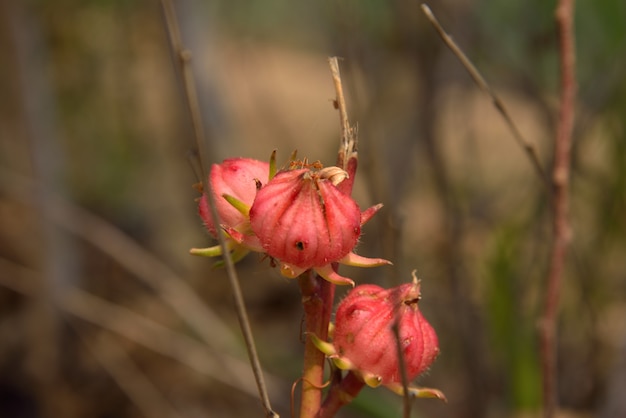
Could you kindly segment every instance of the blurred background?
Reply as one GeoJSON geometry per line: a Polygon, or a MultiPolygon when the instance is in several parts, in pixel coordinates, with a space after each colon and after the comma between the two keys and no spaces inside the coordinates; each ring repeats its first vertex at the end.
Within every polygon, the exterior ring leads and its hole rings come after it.
{"type": "MultiPolygon", "coordinates": [[[[238,417],[262,415],[224,272],[210,268],[213,261],[188,255],[189,248],[213,245],[197,216],[192,185],[198,181],[193,135],[158,0],[29,0],[0,2],[0,416],[14,418],[238,417]]],[[[415,401],[414,417],[527,417],[540,415],[541,389],[537,331],[542,309],[551,234],[548,193],[488,96],[479,91],[420,11],[419,2],[360,0],[293,2],[285,0],[213,1],[175,0],[185,46],[190,50],[213,163],[234,155],[266,160],[274,148],[283,162],[292,151],[332,166],[337,153],[339,126],[327,56],[340,56],[349,114],[359,129],[361,163],[354,196],[363,208],[381,201],[386,207],[365,227],[358,253],[393,260],[394,267],[370,269],[344,268],[342,272],[358,281],[391,286],[408,281],[414,268],[422,280],[422,311],[440,335],[441,356],[417,384],[443,389],[450,402],[415,401]]],[[[558,334],[559,417],[626,417],[626,36],[626,3],[620,0],[576,1],[578,100],[572,159],[572,244],[565,271],[558,334]]],[[[557,111],[558,67],[553,1],[435,0],[429,6],[502,98],[525,138],[535,144],[546,170],[550,169],[557,111]]],[[[275,410],[289,418],[290,388],[301,372],[301,308],[297,284],[283,278],[257,255],[250,255],[237,265],[275,410]]],[[[384,389],[368,390],[339,415],[343,417],[400,417],[402,400],[384,389]]]]}

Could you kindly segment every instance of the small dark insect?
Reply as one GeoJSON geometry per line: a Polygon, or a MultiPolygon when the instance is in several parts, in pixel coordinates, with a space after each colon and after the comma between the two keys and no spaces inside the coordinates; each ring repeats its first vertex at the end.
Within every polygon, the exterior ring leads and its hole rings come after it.
{"type": "Polygon", "coordinates": [[[421,297],[417,297],[417,298],[410,299],[405,301],[404,302],[405,305],[411,305],[416,304],[420,301],[421,297]]]}

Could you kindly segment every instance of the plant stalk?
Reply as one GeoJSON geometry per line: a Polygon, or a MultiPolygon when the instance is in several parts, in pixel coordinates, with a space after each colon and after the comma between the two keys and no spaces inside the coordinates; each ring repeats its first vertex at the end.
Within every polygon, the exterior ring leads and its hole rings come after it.
{"type": "Polygon", "coordinates": [[[317,416],[320,408],[322,396],[322,388],[324,384],[324,373],[325,355],[316,347],[307,335],[314,334],[324,341],[328,340],[328,331],[334,299],[335,285],[325,280],[310,270],[300,276],[299,280],[305,317],[305,344],[302,382],[302,394],[300,412],[300,418],[313,418],[317,416]]]}

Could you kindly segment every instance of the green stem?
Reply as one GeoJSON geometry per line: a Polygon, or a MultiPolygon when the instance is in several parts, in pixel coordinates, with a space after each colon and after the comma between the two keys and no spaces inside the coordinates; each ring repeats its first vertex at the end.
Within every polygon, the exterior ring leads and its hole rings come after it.
{"type": "MultiPolygon", "coordinates": [[[[299,280],[305,317],[305,335],[314,334],[324,341],[328,341],[328,329],[334,301],[335,285],[325,280],[310,270],[300,276],[299,280]]],[[[311,339],[307,337],[305,343],[302,392],[300,414],[300,418],[313,418],[317,416],[320,408],[322,396],[322,387],[324,383],[324,375],[325,355],[315,347],[311,339]]]]}

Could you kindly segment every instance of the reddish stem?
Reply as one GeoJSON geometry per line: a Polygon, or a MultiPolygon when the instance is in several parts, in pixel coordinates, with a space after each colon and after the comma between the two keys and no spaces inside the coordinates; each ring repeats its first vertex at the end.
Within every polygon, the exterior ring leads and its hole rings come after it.
{"type": "MultiPolygon", "coordinates": [[[[305,335],[314,334],[324,341],[328,340],[328,328],[332,311],[335,289],[335,285],[316,275],[311,270],[299,276],[299,280],[305,317],[305,335]]],[[[322,394],[322,387],[324,383],[324,373],[325,355],[313,344],[311,339],[307,336],[305,341],[302,394],[300,412],[300,418],[311,418],[316,417],[321,404],[322,394]]]]}
{"type": "MultiPolygon", "coordinates": [[[[314,334],[322,340],[328,341],[328,330],[334,302],[335,285],[325,280],[310,270],[299,277],[305,318],[305,333],[314,334]]],[[[349,124],[337,58],[329,58],[329,63],[337,96],[335,104],[339,111],[341,130],[341,139],[336,166],[343,168],[348,174],[348,178],[338,185],[339,189],[347,195],[351,195],[353,185],[356,173],[358,159],[356,149],[356,131],[349,124]]],[[[313,418],[319,416],[322,397],[322,390],[324,375],[325,356],[313,343],[311,339],[307,337],[305,343],[302,396],[300,411],[300,418],[313,418]]]]}
{"type": "Polygon", "coordinates": [[[351,402],[358,394],[365,384],[363,380],[358,377],[352,372],[348,372],[346,376],[341,380],[340,384],[332,386],[319,412],[318,418],[329,418],[334,417],[338,410],[343,406],[351,402]]]}
{"type": "Polygon", "coordinates": [[[566,254],[571,235],[568,217],[569,206],[570,153],[574,120],[574,111],[576,91],[575,68],[575,50],[573,20],[574,0],[559,0],[556,11],[556,19],[558,31],[561,73],[561,86],[560,109],[555,145],[553,175],[553,241],[546,293],[545,307],[541,330],[542,365],[544,405],[544,417],[549,418],[553,417],[557,406],[557,374],[556,325],[565,259],[566,254]]]}

